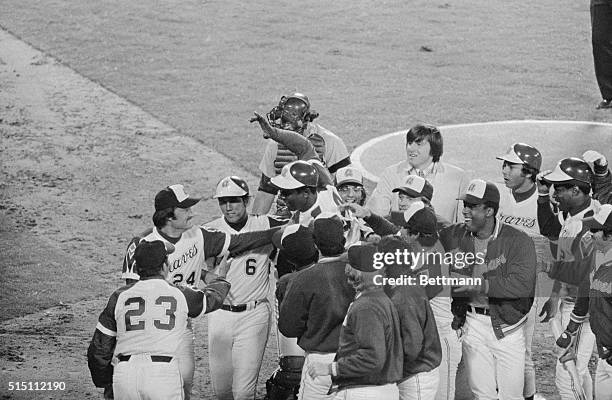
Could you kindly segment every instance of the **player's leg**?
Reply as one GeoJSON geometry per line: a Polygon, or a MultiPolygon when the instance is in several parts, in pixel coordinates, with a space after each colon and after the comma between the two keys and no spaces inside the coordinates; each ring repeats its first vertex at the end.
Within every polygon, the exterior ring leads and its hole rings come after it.
{"type": "Polygon", "coordinates": [[[140,396],[138,391],[139,387],[135,384],[138,380],[139,369],[137,366],[137,362],[133,361],[120,361],[114,366],[113,377],[113,391],[115,399],[139,400],[140,396]]]}
{"type": "Polygon", "coordinates": [[[218,310],[208,314],[208,337],[209,365],[211,376],[212,387],[217,399],[232,399],[232,381],[234,372],[232,362],[232,349],[234,338],[234,321],[240,318],[240,313],[234,313],[230,311],[218,310]]]}
{"type": "Polygon", "coordinates": [[[599,358],[598,360],[595,377],[595,399],[600,400],[612,400],[612,366],[608,362],[603,359],[599,358]]]}
{"type": "Polygon", "coordinates": [[[178,361],[175,357],[171,362],[149,362],[143,374],[140,387],[140,400],[180,400],[184,399],[183,383],[178,365],[178,361]]]}
{"type": "Polygon", "coordinates": [[[302,371],[298,400],[323,399],[333,399],[335,396],[327,394],[332,384],[331,375],[319,376],[313,379],[307,372],[308,366],[311,363],[332,363],[335,357],[335,353],[322,354],[316,353],[306,353],[304,365],[302,371]]]}
{"type": "Polygon", "coordinates": [[[528,314],[526,323],[523,328],[524,329],[525,343],[525,355],[524,380],[523,397],[530,398],[534,396],[536,392],[535,375],[535,369],[532,354],[532,345],[535,328],[537,311],[537,303],[535,300],[534,303],[528,314]]]}
{"type": "Polygon", "coordinates": [[[491,330],[493,337],[491,343],[492,354],[495,359],[495,368],[499,399],[504,400],[523,400],[524,377],[525,361],[525,337],[523,327],[507,334],[502,339],[497,339],[491,330]]]}
{"type": "Polygon", "coordinates": [[[187,328],[177,348],[177,358],[183,384],[185,399],[189,400],[191,396],[195,367],[195,340],[191,321],[189,318],[187,328]]]}
{"type": "Polygon", "coordinates": [[[442,352],[442,357],[440,366],[438,367],[439,377],[439,384],[436,396],[436,400],[455,400],[455,383],[458,366],[461,360],[462,354],[462,346],[454,330],[449,333],[440,337],[442,352]]]}
{"type": "Polygon", "coordinates": [[[497,400],[498,397],[497,392],[494,358],[488,346],[492,335],[495,340],[492,328],[490,317],[470,312],[468,312],[465,324],[463,328],[465,330],[463,342],[463,357],[465,362],[469,385],[476,400],[497,400]]]}
{"type": "MultiPolygon", "coordinates": [[[[594,344],[594,337],[588,323],[582,323],[577,333],[576,356],[576,366],[578,374],[582,381],[577,383],[583,387],[588,400],[592,399],[592,380],[588,371],[588,362],[591,356],[594,344]]],[[[557,359],[556,368],[555,382],[561,398],[564,400],[578,400],[578,393],[573,385],[574,384],[568,372],[561,363],[557,359]]],[[[570,315],[573,309],[574,303],[561,300],[560,309],[555,317],[559,320],[562,327],[566,327],[570,319],[570,315]]]]}
{"type": "Polygon", "coordinates": [[[241,318],[234,323],[234,342],[232,350],[233,378],[232,390],[234,400],[240,400],[253,399],[255,395],[258,377],[269,334],[270,306],[268,302],[257,305],[255,309],[242,313],[241,318]]]}
{"type": "Polygon", "coordinates": [[[430,371],[419,373],[414,376],[409,378],[398,384],[399,396],[399,400],[434,400],[438,389],[439,380],[440,378],[438,368],[436,368],[430,371]]]}

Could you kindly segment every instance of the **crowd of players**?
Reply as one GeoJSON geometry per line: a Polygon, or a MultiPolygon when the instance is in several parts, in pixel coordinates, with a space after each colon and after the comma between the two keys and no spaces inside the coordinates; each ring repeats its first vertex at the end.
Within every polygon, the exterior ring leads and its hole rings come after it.
{"type": "Polygon", "coordinates": [[[191,319],[207,312],[209,362],[213,392],[218,399],[253,399],[270,330],[277,328],[279,367],[266,382],[267,399],[398,399],[454,400],[455,380],[461,358],[474,399],[533,399],[537,391],[531,343],[538,312],[555,334],[558,357],[555,382],[562,399],[612,399],[612,204],[612,183],[605,156],[595,151],[560,160],[553,171],[542,171],[542,154],[530,144],[514,143],[498,158],[504,185],[467,177],[465,170],[443,162],[443,138],[435,126],[417,125],[406,132],[406,160],[387,168],[369,197],[360,171],[350,166],[350,158],[342,140],[318,124],[307,97],[298,93],[283,98],[265,117],[256,113],[251,122],[258,122],[268,143],[260,165],[261,179],[254,201],[245,179],[231,175],[220,180],[214,193],[223,216],[202,226],[193,226],[193,207],[201,199],[189,196],[179,183],[164,188],[155,196],[153,226],[130,241],[122,269],[126,285],[113,293],[100,316],[87,355],[94,384],[104,389],[106,399],[190,399],[196,353],[191,319]],[[587,365],[596,344],[599,357],[594,385],[587,365]],[[455,278],[452,285],[440,284],[440,277],[455,278]],[[410,253],[410,258],[391,257],[410,253]]]}

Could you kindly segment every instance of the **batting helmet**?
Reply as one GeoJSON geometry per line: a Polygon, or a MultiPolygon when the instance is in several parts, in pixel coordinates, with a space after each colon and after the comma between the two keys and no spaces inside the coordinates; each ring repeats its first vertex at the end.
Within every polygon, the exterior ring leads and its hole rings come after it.
{"type": "Polygon", "coordinates": [[[319,175],[317,169],[309,163],[304,161],[298,160],[284,166],[281,171],[281,174],[275,177],[271,178],[271,182],[278,187],[282,189],[295,189],[303,187],[317,187],[319,175]]]}
{"type": "Polygon", "coordinates": [[[543,177],[544,180],[551,183],[579,183],[591,185],[592,179],[592,171],[588,163],[581,159],[576,157],[570,157],[560,160],[559,162],[553,171],[543,177]]]}
{"type": "Polygon", "coordinates": [[[215,194],[212,198],[229,197],[237,197],[250,196],[249,188],[245,180],[237,176],[229,176],[220,180],[216,188],[215,194]]]}
{"type": "Polygon", "coordinates": [[[517,164],[522,164],[535,169],[539,171],[541,167],[542,161],[541,153],[533,146],[523,143],[513,143],[506,154],[496,157],[496,159],[506,161],[517,164]]]}

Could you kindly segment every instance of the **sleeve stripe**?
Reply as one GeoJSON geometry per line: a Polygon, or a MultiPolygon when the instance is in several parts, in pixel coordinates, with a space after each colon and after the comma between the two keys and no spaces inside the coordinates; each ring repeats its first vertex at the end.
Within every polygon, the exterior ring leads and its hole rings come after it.
{"type": "Polygon", "coordinates": [[[96,330],[97,329],[104,334],[108,336],[115,337],[117,336],[117,333],[105,327],[99,322],[98,322],[96,326],[96,330]]]}
{"type": "Polygon", "coordinates": [[[226,234],[225,236],[225,240],[222,251],[221,251],[220,255],[224,255],[229,252],[229,248],[231,239],[231,235],[230,234],[226,234]]]}

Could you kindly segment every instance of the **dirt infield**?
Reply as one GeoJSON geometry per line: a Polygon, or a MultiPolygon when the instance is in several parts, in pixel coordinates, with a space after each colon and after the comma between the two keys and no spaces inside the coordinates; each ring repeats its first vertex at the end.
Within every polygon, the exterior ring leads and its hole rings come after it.
{"type": "MultiPolygon", "coordinates": [[[[598,98],[590,59],[588,5],[568,0],[464,2],[397,1],[314,1],[308,7],[269,0],[257,2],[200,1],[129,1],[0,0],[0,26],[44,52],[37,51],[0,29],[0,186],[0,302],[3,312],[0,330],[0,395],[3,399],[100,398],[100,391],[93,387],[86,367],[85,350],[107,295],[120,284],[118,271],[128,237],[150,224],[151,200],[160,186],[179,181],[208,199],[196,207],[201,223],[218,214],[210,197],[217,179],[230,173],[245,176],[253,188],[257,184],[256,167],[264,144],[257,129],[246,122],[253,110],[267,111],[283,93],[297,89],[306,92],[321,115],[320,122],[344,137],[351,148],[374,136],[401,129],[418,121],[442,124],[511,119],[556,119],[612,122],[612,113],[593,110],[598,98]],[[8,381],[63,381],[67,386],[64,392],[8,391],[8,381]]],[[[548,398],[555,398],[552,376],[553,354],[545,329],[539,325],[535,340],[538,390],[548,398]]],[[[196,398],[212,398],[206,360],[204,319],[198,319],[196,398]]],[[[274,367],[274,341],[272,336],[261,377],[266,379],[274,367]]],[[[473,145],[467,136],[464,144],[446,151],[468,156],[473,145]]]]}

